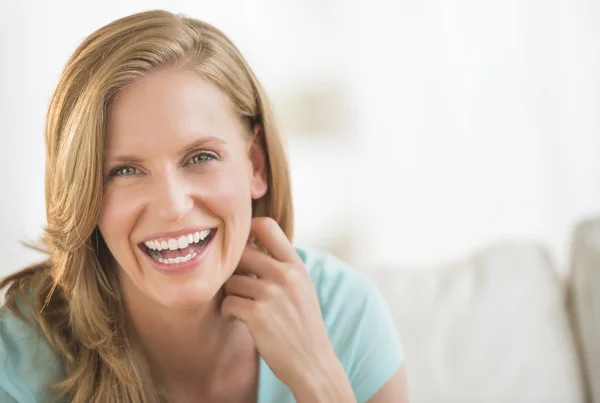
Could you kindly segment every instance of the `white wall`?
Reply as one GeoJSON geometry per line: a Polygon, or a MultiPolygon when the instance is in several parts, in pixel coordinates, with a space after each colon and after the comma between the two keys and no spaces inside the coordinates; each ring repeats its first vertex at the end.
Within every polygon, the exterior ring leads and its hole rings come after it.
{"type": "Polygon", "coordinates": [[[121,1],[83,2],[72,0],[52,1],[0,2],[0,170],[0,249],[4,258],[0,274],[10,273],[37,257],[17,244],[17,240],[37,238],[44,223],[43,179],[44,159],[43,136],[44,113],[56,80],[67,57],[88,33],[116,18],[149,8],[165,8],[206,20],[224,30],[240,48],[273,97],[283,119],[290,150],[297,215],[297,242],[305,245],[330,246],[357,265],[420,264],[448,260],[489,242],[508,238],[537,240],[550,246],[561,264],[565,262],[570,231],[578,219],[598,213],[600,200],[600,3],[580,0],[416,1],[379,0],[363,1],[197,1],[121,1]],[[309,116],[325,119],[323,125],[309,131],[307,105],[294,101],[312,91],[323,94],[319,108],[309,116]]]}

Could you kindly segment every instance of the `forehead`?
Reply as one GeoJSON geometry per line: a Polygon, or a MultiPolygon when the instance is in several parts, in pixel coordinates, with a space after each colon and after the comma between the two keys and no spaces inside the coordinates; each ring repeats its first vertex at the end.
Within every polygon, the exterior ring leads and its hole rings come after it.
{"type": "Polygon", "coordinates": [[[196,140],[201,135],[220,137],[227,142],[232,141],[234,136],[240,136],[243,131],[241,121],[235,114],[233,105],[225,93],[193,71],[174,69],[153,72],[122,90],[115,99],[108,117],[105,148],[108,153],[123,149],[140,151],[149,146],[156,146],[166,148],[170,145],[196,140]]]}

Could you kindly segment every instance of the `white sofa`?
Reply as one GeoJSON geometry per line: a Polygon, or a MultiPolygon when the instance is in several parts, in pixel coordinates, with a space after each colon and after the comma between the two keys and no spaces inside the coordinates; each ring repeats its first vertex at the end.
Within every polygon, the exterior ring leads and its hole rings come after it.
{"type": "Polygon", "coordinates": [[[405,346],[410,402],[416,403],[600,403],[600,221],[587,221],[578,227],[574,234],[569,276],[563,279],[559,276],[547,251],[538,245],[505,243],[490,247],[456,263],[438,267],[375,269],[367,272],[376,282],[388,300],[405,346]]]}

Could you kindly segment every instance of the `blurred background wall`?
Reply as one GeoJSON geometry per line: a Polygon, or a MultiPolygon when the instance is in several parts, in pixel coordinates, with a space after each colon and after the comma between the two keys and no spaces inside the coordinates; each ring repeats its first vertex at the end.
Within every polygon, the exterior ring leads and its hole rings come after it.
{"type": "Polygon", "coordinates": [[[0,248],[3,258],[0,277],[40,258],[19,245],[18,239],[33,240],[39,236],[45,220],[43,179],[44,167],[43,125],[48,101],[67,57],[88,33],[117,18],[145,9],[162,8],[200,18],[222,29],[238,46],[273,99],[289,146],[296,212],[296,243],[328,249],[361,268],[401,264],[428,264],[445,261],[494,241],[510,239],[534,240],[548,246],[562,268],[566,264],[571,230],[577,221],[600,211],[600,3],[593,0],[409,0],[302,0],[206,1],[202,0],[0,1],[0,248]]]}

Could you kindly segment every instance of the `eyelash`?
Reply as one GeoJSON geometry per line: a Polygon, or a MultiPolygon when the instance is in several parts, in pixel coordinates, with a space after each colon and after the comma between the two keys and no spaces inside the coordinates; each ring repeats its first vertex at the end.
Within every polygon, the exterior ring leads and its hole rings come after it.
{"type": "MultiPolygon", "coordinates": [[[[184,166],[201,164],[205,164],[213,160],[218,160],[218,156],[215,153],[206,151],[200,151],[191,157],[184,166]],[[192,163],[189,162],[199,157],[203,159],[201,162],[192,163]]],[[[123,175],[119,173],[127,169],[127,170],[132,169],[137,170],[137,168],[130,166],[126,165],[122,165],[114,168],[109,174],[108,177],[132,176],[127,174],[123,175]]]]}

